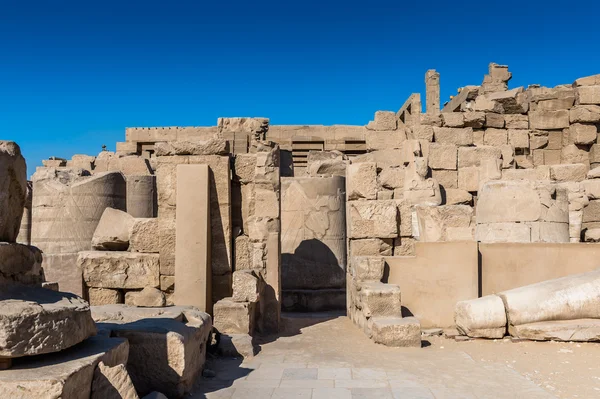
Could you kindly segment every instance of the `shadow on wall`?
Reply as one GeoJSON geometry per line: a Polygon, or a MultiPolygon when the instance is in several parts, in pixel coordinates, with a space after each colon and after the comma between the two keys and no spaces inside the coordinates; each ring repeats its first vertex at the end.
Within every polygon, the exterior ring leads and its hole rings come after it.
{"type": "Polygon", "coordinates": [[[329,247],[321,241],[316,239],[303,240],[293,253],[282,253],[281,257],[282,271],[282,286],[283,290],[312,290],[345,288],[346,281],[345,270],[329,247]]]}

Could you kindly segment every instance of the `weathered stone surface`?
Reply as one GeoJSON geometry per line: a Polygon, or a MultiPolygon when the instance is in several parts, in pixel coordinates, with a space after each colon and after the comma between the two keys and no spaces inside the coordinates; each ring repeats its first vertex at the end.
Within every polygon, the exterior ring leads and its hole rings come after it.
{"type": "Polygon", "coordinates": [[[139,399],[130,377],[124,364],[118,364],[109,368],[102,360],[95,369],[92,384],[92,390],[90,399],[139,399]]]}
{"type": "Polygon", "coordinates": [[[369,239],[362,239],[352,240],[350,244],[350,258],[364,256],[391,256],[393,248],[393,243],[392,239],[387,239],[371,238],[369,239]]]}
{"type": "Polygon", "coordinates": [[[530,228],[528,225],[521,223],[478,223],[476,227],[475,238],[478,241],[486,243],[487,242],[531,242],[531,233],[530,228]]]}
{"type": "Polygon", "coordinates": [[[366,162],[362,163],[355,163],[348,166],[347,171],[347,200],[367,199],[372,200],[376,199],[377,191],[377,173],[376,164],[372,162],[366,162]]]}
{"type": "Polygon", "coordinates": [[[81,344],[50,356],[44,356],[29,358],[14,362],[13,368],[0,372],[0,398],[51,398],[90,399],[92,391],[95,366],[102,361],[105,365],[112,367],[127,363],[129,345],[125,339],[99,336],[90,338],[81,344]]]}
{"type": "Polygon", "coordinates": [[[445,200],[444,205],[471,205],[473,201],[473,197],[467,190],[449,188],[445,190],[445,200]]]}
{"type": "Polygon", "coordinates": [[[588,168],[583,164],[562,164],[560,165],[550,165],[550,178],[555,181],[563,182],[572,181],[580,182],[586,179],[588,168]]]}
{"type": "Polygon", "coordinates": [[[547,321],[570,320],[591,318],[596,319],[600,318],[600,308],[598,304],[598,293],[600,285],[600,268],[591,272],[583,273],[546,281],[502,292],[498,294],[502,299],[506,308],[509,327],[526,324],[547,321]]]}
{"type": "Polygon", "coordinates": [[[569,139],[575,144],[588,145],[596,142],[598,132],[595,125],[589,125],[578,123],[574,123],[569,128],[569,139]]]}
{"type": "Polygon", "coordinates": [[[446,128],[434,127],[434,138],[435,142],[443,144],[451,144],[459,146],[467,146],[473,144],[473,130],[471,127],[463,128],[446,128]]]}
{"type": "Polygon", "coordinates": [[[574,84],[573,82],[573,87],[584,86],[589,86],[600,85],[600,75],[590,75],[592,76],[583,77],[575,80],[574,84]]]}
{"type": "Polygon", "coordinates": [[[479,188],[479,167],[475,166],[471,166],[467,167],[459,167],[458,174],[458,188],[464,190],[471,192],[476,192],[479,188]]]}
{"type": "Polygon", "coordinates": [[[9,141],[0,141],[0,242],[5,242],[14,243],[18,235],[20,227],[27,195],[27,184],[26,165],[25,160],[21,154],[20,148],[15,142],[9,141]]]}
{"type": "Polygon", "coordinates": [[[509,129],[508,132],[509,144],[516,148],[529,148],[529,130],[523,129],[509,129]]]}
{"type": "Polygon", "coordinates": [[[501,338],[505,335],[507,322],[505,309],[501,298],[495,295],[488,295],[481,298],[458,302],[455,309],[455,320],[457,328],[461,333],[470,337],[495,338],[501,338]]]}
{"type": "Polygon", "coordinates": [[[92,248],[99,250],[114,251],[126,251],[129,247],[129,242],[133,226],[135,222],[135,218],[125,212],[111,208],[106,208],[104,211],[92,238],[92,248]]]}
{"type": "Polygon", "coordinates": [[[360,306],[364,314],[367,318],[374,317],[401,317],[401,292],[399,286],[391,284],[386,284],[379,282],[364,282],[360,284],[359,299],[360,306]]]}
{"type": "Polygon", "coordinates": [[[486,113],[486,117],[485,126],[491,128],[496,128],[500,129],[504,128],[505,124],[504,118],[502,114],[492,113],[486,113]]]}
{"type": "Polygon", "coordinates": [[[448,227],[469,227],[473,214],[473,208],[465,205],[449,205],[432,207],[416,205],[416,213],[418,221],[419,235],[419,241],[428,242],[446,241],[447,237],[446,232],[448,227]]]}
{"type": "Polygon", "coordinates": [[[593,86],[580,86],[575,89],[576,103],[579,104],[591,104],[595,105],[600,104],[600,85],[595,85],[593,86]]]}
{"type": "Polygon", "coordinates": [[[253,335],[255,326],[255,312],[256,304],[251,302],[235,302],[230,298],[226,298],[214,304],[214,326],[216,330],[223,334],[246,334],[253,335]]]}
{"type": "Polygon", "coordinates": [[[489,146],[498,146],[503,145],[508,143],[508,131],[504,129],[487,128],[484,133],[484,145],[489,146]]]}
{"type": "Polygon", "coordinates": [[[514,326],[511,327],[511,335],[516,338],[540,341],[588,342],[596,342],[600,341],[600,320],[596,319],[577,319],[575,320],[566,320],[539,322],[514,326]]]}
{"type": "Polygon", "coordinates": [[[591,169],[587,174],[587,178],[590,179],[596,179],[600,178],[600,167],[598,167],[591,169]]]}
{"type": "Polygon", "coordinates": [[[130,291],[125,294],[125,304],[130,306],[145,307],[162,307],[166,305],[166,299],[164,293],[156,288],[152,287],[146,287],[141,291],[130,291]]]}
{"type": "Polygon", "coordinates": [[[446,127],[464,127],[464,117],[462,112],[444,112],[440,115],[442,116],[443,126],[446,127]]]}
{"type": "Polygon", "coordinates": [[[42,254],[40,250],[35,247],[19,244],[15,244],[0,242],[0,284],[7,283],[18,283],[30,285],[39,285],[43,282],[42,263],[42,254]]]}
{"type": "Polygon", "coordinates": [[[506,129],[528,129],[529,125],[528,117],[527,115],[513,114],[506,114],[502,116],[504,116],[505,124],[506,129]]]}
{"type": "Polygon", "coordinates": [[[600,228],[587,228],[585,232],[585,242],[600,242],[600,228]]]}
{"type": "Polygon", "coordinates": [[[406,135],[403,128],[398,130],[382,131],[371,131],[366,134],[366,146],[368,150],[380,150],[387,149],[400,148],[402,143],[406,140],[406,135]]]}
{"type": "Polygon", "coordinates": [[[190,391],[201,371],[205,361],[207,343],[212,327],[209,315],[195,308],[176,306],[165,308],[139,308],[122,305],[111,305],[107,306],[95,307],[92,310],[99,329],[110,335],[127,339],[129,343],[129,357],[127,368],[138,394],[142,396],[154,391],[164,392],[169,398],[180,398],[190,391]]]}
{"type": "Polygon", "coordinates": [[[482,190],[479,195],[476,214],[478,223],[518,222],[535,221],[541,217],[541,205],[540,198],[533,184],[526,181],[491,181],[484,185],[482,190]]]}
{"type": "Polygon", "coordinates": [[[569,127],[569,110],[560,110],[558,111],[533,111],[529,112],[529,125],[530,129],[544,129],[546,130],[561,129],[569,127]]]}
{"type": "Polygon", "coordinates": [[[93,288],[89,288],[88,294],[89,302],[91,306],[95,306],[115,304],[120,304],[124,302],[123,295],[121,291],[115,289],[101,288],[95,288],[91,287],[93,288]]]}
{"type": "Polygon", "coordinates": [[[473,225],[468,227],[448,227],[446,230],[447,241],[473,241],[475,236],[475,226],[473,225]]]}
{"type": "Polygon", "coordinates": [[[578,105],[573,108],[569,110],[570,123],[595,123],[600,122],[600,106],[594,105],[578,105]]]}
{"type": "Polygon", "coordinates": [[[359,257],[353,257],[351,261],[353,275],[356,280],[360,282],[363,281],[380,281],[383,277],[385,265],[384,257],[372,256],[361,256],[359,257]]]}
{"type": "Polygon", "coordinates": [[[454,189],[458,188],[458,171],[454,170],[432,170],[431,174],[433,179],[437,181],[444,189],[454,189]]]}
{"type": "Polygon", "coordinates": [[[250,270],[238,270],[233,273],[233,291],[232,300],[235,302],[258,302],[260,295],[260,281],[254,272],[250,270]]]}
{"type": "Polygon", "coordinates": [[[388,346],[395,347],[421,347],[421,326],[419,320],[414,317],[374,317],[372,323],[372,338],[374,342],[388,346]]]}
{"type": "MultiPolygon", "coordinates": [[[[585,149],[577,147],[575,144],[570,144],[565,146],[564,146],[560,152],[560,158],[554,163],[571,164],[581,163],[589,166],[589,153],[585,149]]],[[[549,151],[545,151],[545,163],[549,165],[547,157],[549,151]]]]}
{"type": "Polygon", "coordinates": [[[229,152],[229,146],[227,141],[221,138],[215,138],[205,141],[176,141],[160,142],[156,143],[154,147],[156,156],[190,155],[227,155],[229,152]]]}
{"type": "Polygon", "coordinates": [[[473,111],[469,110],[463,113],[465,126],[473,128],[482,128],[485,123],[485,112],[473,111]]]}
{"type": "Polygon", "coordinates": [[[133,252],[152,253],[158,253],[160,248],[159,237],[159,227],[157,218],[142,218],[140,219],[135,219],[132,228],[129,242],[130,246],[129,250],[133,252]]]}
{"type": "Polygon", "coordinates": [[[367,129],[372,130],[396,130],[397,126],[397,120],[396,113],[392,111],[376,111],[375,115],[374,120],[367,125],[367,129]]]}
{"type": "Polygon", "coordinates": [[[449,144],[444,144],[432,143],[429,148],[429,157],[428,162],[430,168],[434,169],[457,170],[457,146],[449,144]]]}
{"type": "Polygon", "coordinates": [[[349,238],[394,238],[398,236],[397,217],[397,208],[395,200],[389,200],[385,201],[348,201],[349,233],[349,238]]]}
{"type": "Polygon", "coordinates": [[[141,289],[147,287],[158,287],[160,283],[159,280],[159,255],[155,254],[148,254],[125,252],[119,252],[85,251],[79,253],[77,263],[82,270],[84,280],[88,286],[100,288],[141,289]]]}
{"type": "Polygon", "coordinates": [[[499,146],[480,146],[478,147],[460,147],[458,150],[458,161],[459,173],[461,168],[464,168],[473,166],[477,166],[477,167],[481,165],[482,160],[487,159],[501,159],[502,155],[502,152],[499,146]]]}
{"type": "Polygon", "coordinates": [[[77,344],[96,333],[96,328],[91,317],[89,306],[84,300],[73,295],[40,288],[22,286],[18,285],[7,285],[0,287],[0,345],[0,357],[12,358],[57,352],[77,344]]]}

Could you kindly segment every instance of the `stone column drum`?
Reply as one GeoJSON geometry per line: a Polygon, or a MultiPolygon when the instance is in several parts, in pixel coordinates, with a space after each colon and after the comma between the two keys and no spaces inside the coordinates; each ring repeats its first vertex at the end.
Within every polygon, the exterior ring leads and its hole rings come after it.
{"type": "Polygon", "coordinates": [[[157,217],[157,211],[158,205],[157,201],[156,180],[156,176],[152,175],[147,175],[139,176],[126,176],[127,186],[127,213],[136,218],[152,218],[157,217]]]}
{"type": "Polygon", "coordinates": [[[32,232],[32,244],[43,250],[44,256],[43,266],[46,280],[57,282],[62,291],[83,295],[82,271],[77,269],[77,252],[90,250],[92,237],[104,210],[109,207],[125,211],[126,205],[126,182],[121,172],[110,172],[100,173],[92,176],[80,169],[56,168],[46,168],[36,172],[33,177],[32,232]]]}
{"type": "Polygon", "coordinates": [[[282,267],[282,286],[284,293],[284,308],[291,308],[316,311],[340,307],[343,310],[345,303],[346,239],[345,206],[345,178],[340,176],[332,177],[304,177],[282,178],[282,209],[281,213],[282,231],[281,237],[282,267]]]}

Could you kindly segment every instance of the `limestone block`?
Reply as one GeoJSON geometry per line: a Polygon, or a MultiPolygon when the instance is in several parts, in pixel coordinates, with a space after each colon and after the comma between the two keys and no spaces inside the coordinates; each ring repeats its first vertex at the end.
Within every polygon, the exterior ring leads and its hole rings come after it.
{"type": "Polygon", "coordinates": [[[241,235],[235,238],[235,270],[248,270],[252,268],[251,255],[251,243],[249,237],[244,235],[241,235]]]}
{"type": "Polygon", "coordinates": [[[587,206],[583,210],[583,216],[582,223],[596,222],[600,222],[600,200],[591,200],[587,206]]]}
{"type": "Polygon", "coordinates": [[[512,336],[511,326],[547,321],[569,320],[590,318],[598,319],[600,315],[600,308],[597,303],[598,299],[597,293],[600,282],[600,269],[590,272],[571,275],[553,280],[549,280],[499,293],[505,305],[509,327],[512,336]]]}
{"type": "Polygon", "coordinates": [[[479,167],[474,166],[462,167],[459,166],[458,175],[458,188],[461,189],[472,192],[476,192],[479,188],[479,167]]]}
{"type": "Polygon", "coordinates": [[[175,275],[175,258],[176,236],[176,227],[175,208],[159,208],[158,226],[160,266],[160,270],[162,274],[175,275]]]}
{"type": "MultiPolygon", "coordinates": [[[[515,159],[515,154],[514,147],[509,144],[505,144],[500,146],[501,154],[502,152],[502,157],[501,168],[505,169],[512,168],[514,167],[515,159]]],[[[486,164],[490,165],[490,161],[486,164]]]]}
{"type": "Polygon", "coordinates": [[[548,145],[549,141],[549,137],[547,133],[543,132],[536,131],[532,131],[529,135],[530,135],[529,140],[530,145],[530,149],[533,150],[537,149],[544,148],[548,145]]]}
{"type": "Polygon", "coordinates": [[[508,143],[508,131],[504,129],[499,129],[489,128],[485,130],[484,137],[484,145],[489,146],[498,146],[503,145],[508,143]]]}
{"type": "Polygon", "coordinates": [[[158,287],[160,283],[159,280],[159,255],[155,254],[150,254],[123,252],[84,251],[79,253],[77,261],[78,266],[83,270],[83,276],[84,280],[89,287],[102,288],[129,289],[141,289],[147,287],[158,287]]]}
{"type": "Polygon", "coordinates": [[[549,150],[558,150],[562,149],[563,143],[563,138],[564,134],[563,131],[549,131],[548,133],[547,131],[548,137],[548,142],[546,147],[545,148],[549,150]]]}
{"type": "Polygon", "coordinates": [[[600,122],[600,106],[594,105],[577,105],[569,110],[570,123],[596,123],[600,122]]]}
{"type": "Polygon", "coordinates": [[[383,167],[377,176],[379,185],[384,188],[392,190],[395,189],[402,189],[404,186],[405,173],[405,169],[401,167],[383,167]]]}
{"type": "Polygon", "coordinates": [[[348,202],[349,209],[348,213],[349,217],[349,238],[394,238],[398,236],[397,219],[397,207],[395,201],[389,200],[387,201],[352,201],[348,202]]]}
{"type": "Polygon", "coordinates": [[[347,172],[347,200],[365,199],[372,200],[376,199],[377,191],[377,172],[376,163],[372,162],[366,162],[362,163],[355,163],[348,165],[347,172]]]}
{"type": "Polygon", "coordinates": [[[485,112],[471,111],[470,110],[462,114],[464,117],[464,123],[465,127],[478,128],[482,128],[485,123],[485,112]]]}
{"type": "Polygon", "coordinates": [[[494,113],[485,113],[486,117],[485,126],[489,128],[494,128],[503,129],[505,125],[504,116],[500,114],[494,113]]]}
{"type": "Polygon", "coordinates": [[[590,180],[586,180],[582,181],[581,186],[585,192],[585,193],[589,199],[593,200],[598,199],[600,199],[600,180],[594,179],[590,180]]]}
{"type": "Polygon", "coordinates": [[[497,146],[464,147],[460,147],[458,150],[458,161],[459,175],[462,168],[477,166],[481,166],[481,161],[485,159],[501,159],[502,155],[502,150],[497,146]]]}
{"type": "Polygon", "coordinates": [[[575,144],[588,145],[596,142],[598,132],[595,125],[588,125],[577,123],[573,124],[569,127],[569,140],[575,144]]]}
{"type": "Polygon", "coordinates": [[[505,122],[505,127],[508,129],[529,129],[529,124],[528,117],[527,115],[513,114],[506,114],[503,115],[505,122]]]}
{"type": "Polygon", "coordinates": [[[473,197],[468,191],[460,189],[455,189],[449,188],[445,190],[445,205],[471,205],[473,201],[473,197]]]}
{"type": "Polygon", "coordinates": [[[115,165],[113,168],[112,166],[107,170],[112,170],[119,171],[125,176],[147,176],[152,174],[152,168],[148,159],[135,155],[133,156],[115,157],[115,165]]]}
{"type": "Polygon", "coordinates": [[[388,346],[395,347],[421,347],[421,326],[419,320],[414,317],[408,317],[404,318],[396,317],[375,317],[371,328],[372,332],[372,338],[374,342],[388,346]]]}
{"type": "Polygon", "coordinates": [[[531,242],[561,243],[569,242],[570,233],[569,230],[569,225],[568,221],[559,223],[551,222],[534,222],[530,223],[531,229],[531,242]]]}
{"type": "Polygon", "coordinates": [[[397,130],[385,131],[370,131],[365,134],[365,138],[367,150],[380,150],[387,149],[400,148],[402,143],[406,140],[406,134],[402,128],[397,130]]]}
{"type": "Polygon", "coordinates": [[[440,186],[442,186],[445,190],[458,188],[458,171],[454,170],[431,170],[432,178],[438,182],[440,186]]]}
{"type": "Polygon", "coordinates": [[[469,227],[473,214],[473,208],[465,205],[448,205],[433,207],[419,205],[415,207],[419,226],[419,241],[426,242],[431,242],[446,241],[447,237],[446,233],[448,227],[469,227]]]}
{"type": "Polygon", "coordinates": [[[457,170],[457,146],[449,144],[444,144],[432,143],[429,148],[429,157],[428,161],[430,169],[434,169],[457,170]]]}
{"type": "Polygon", "coordinates": [[[138,176],[131,176],[126,177],[126,205],[127,213],[136,218],[153,218],[157,216],[157,210],[158,206],[156,198],[156,176],[152,175],[138,176]]]}
{"type": "MultiPolygon", "coordinates": [[[[532,171],[534,167],[533,156],[529,155],[515,155],[514,158],[515,164],[517,169],[503,169],[503,177],[504,175],[504,171],[509,171],[509,174],[513,173],[514,176],[519,175],[523,171],[529,169],[532,171]],[[521,171],[519,172],[513,172],[515,171],[521,171]]],[[[519,178],[510,177],[504,178],[502,179],[509,180],[514,180],[519,178]]],[[[528,175],[526,171],[523,175],[524,176],[528,175]]]]}
{"type": "MultiPolygon", "coordinates": [[[[67,161],[67,167],[74,168],[83,169],[87,171],[91,171],[94,169],[94,165],[97,157],[87,155],[79,154],[75,154],[70,161],[67,161]]],[[[137,145],[136,150],[137,152],[137,145]]]]}
{"type": "Polygon", "coordinates": [[[506,334],[507,326],[506,314],[503,301],[498,295],[488,295],[481,298],[457,302],[455,309],[455,318],[456,326],[460,333],[475,338],[501,338],[506,334]]]}
{"type": "Polygon", "coordinates": [[[252,270],[238,270],[233,273],[233,293],[232,300],[235,302],[258,302],[260,295],[260,281],[252,270]]]}
{"type": "Polygon", "coordinates": [[[391,111],[376,111],[374,121],[367,126],[367,129],[374,130],[397,130],[397,117],[395,112],[391,111]]]}
{"type": "Polygon", "coordinates": [[[394,239],[394,256],[415,256],[415,245],[416,239],[409,237],[403,237],[394,239]]]}
{"type": "Polygon", "coordinates": [[[502,105],[497,102],[492,100],[485,96],[478,96],[475,101],[473,105],[473,110],[486,113],[486,112],[495,113],[503,113],[504,109],[503,109],[502,105]]]}
{"type": "Polygon", "coordinates": [[[444,112],[440,115],[442,116],[443,126],[446,127],[464,127],[464,122],[465,124],[463,113],[461,112],[444,112]]]}
{"type": "Polygon", "coordinates": [[[307,168],[307,174],[311,176],[345,176],[347,168],[349,161],[345,160],[337,159],[332,159],[328,160],[317,161],[310,163],[309,161],[307,168]]]}
{"type": "MultiPolygon", "coordinates": [[[[524,114],[528,112],[529,107],[523,92],[523,88],[519,87],[514,89],[489,93],[484,96],[478,96],[481,97],[485,97],[500,106],[501,111],[498,113],[507,114],[524,114]]],[[[477,110],[477,98],[473,109],[477,110]]],[[[491,112],[497,112],[497,106],[491,112]]]]}
{"type": "Polygon", "coordinates": [[[152,287],[146,287],[141,291],[130,291],[125,294],[125,304],[129,306],[146,307],[162,307],[166,305],[166,301],[164,293],[156,288],[152,287]]]}
{"type": "Polygon", "coordinates": [[[53,398],[90,399],[93,387],[94,371],[101,360],[107,366],[112,367],[126,364],[128,357],[128,342],[122,338],[92,337],[74,348],[49,356],[34,357],[23,363],[13,369],[5,370],[0,373],[0,398],[53,398]]]}
{"type": "Polygon", "coordinates": [[[543,100],[538,102],[537,104],[533,103],[532,105],[532,109],[538,111],[549,111],[566,109],[570,109],[573,105],[575,101],[575,97],[573,93],[573,95],[565,95],[560,98],[554,99],[543,100]]]}
{"type": "Polygon", "coordinates": [[[531,182],[525,181],[491,181],[484,185],[482,190],[479,194],[476,214],[478,223],[520,222],[531,221],[537,221],[541,216],[541,204],[540,197],[535,187],[531,182]]]}
{"type": "Polygon", "coordinates": [[[587,228],[585,232],[585,237],[584,241],[587,242],[600,242],[600,228],[587,228]]]}
{"type": "Polygon", "coordinates": [[[420,157],[422,153],[421,148],[421,142],[418,140],[408,140],[403,142],[400,150],[400,155],[401,159],[400,160],[402,165],[407,165],[413,162],[416,157],[420,157]]]}
{"type": "Polygon", "coordinates": [[[123,295],[121,291],[115,289],[101,288],[95,288],[91,287],[93,288],[89,288],[88,294],[89,302],[91,306],[107,305],[112,304],[120,304],[124,302],[123,295]]]}
{"type": "Polygon", "coordinates": [[[408,128],[407,133],[407,139],[412,140],[424,140],[429,142],[433,141],[433,127],[428,125],[415,125],[408,128]]]}
{"type": "Polygon", "coordinates": [[[475,240],[482,242],[531,242],[531,234],[530,227],[522,223],[477,223],[475,234],[475,240]]]}
{"type": "Polygon", "coordinates": [[[247,334],[220,334],[218,340],[218,351],[221,356],[228,357],[242,358],[246,359],[254,357],[257,353],[257,346],[253,342],[253,337],[247,334]]]}
{"type": "Polygon", "coordinates": [[[155,156],[193,155],[227,155],[229,152],[229,146],[227,141],[222,138],[213,138],[208,140],[186,141],[171,141],[157,142],[154,146],[155,156]]]}
{"type": "Polygon", "coordinates": [[[219,134],[222,135],[226,133],[232,133],[236,132],[257,135],[265,133],[268,129],[269,125],[269,118],[255,117],[251,118],[247,117],[233,117],[231,118],[218,118],[217,125],[219,134]]]}
{"type": "Polygon", "coordinates": [[[583,77],[575,80],[574,84],[573,82],[573,87],[584,86],[589,86],[600,85],[600,75],[593,75],[591,76],[583,77]]]}
{"type": "Polygon", "coordinates": [[[389,150],[380,150],[374,151],[354,157],[352,161],[353,163],[370,162],[377,162],[378,167],[389,166],[403,166],[404,164],[402,158],[402,151],[397,149],[391,149],[389,150]]]}
{"type": "Polygon", "coordinates": [[[600,320],[594,319],[578,319],[576,320],[564,320],[540,322],[520,325],[512,327],[511,333],[515,338],[542,341],[584,342],[596,342],[600,341],[600,320]]]}
{"type": "Polygon", "coordinates": [[[473,130],[471,127],[461,128],[448,128],[434,127],[434,141],[438,143],[445,144],[451,144],[459,146],[467,146],[473,144],[473,130]]]}
{"type": "Polygon", "coordinates": [[[351,261],[354,279],[359,282],[368,281],[379,281],[383,278],[385,266],[384,258],[380,256],[361,256],[357,257],[353,257],[351,261]]]}
{"type": "Polygon", "coordinates": [[[124,251],[128,249],[130,237],[135,220],[132,216],[125,212],[111,208],[106,208],[104,211],[92,238],[92,248],[102,251],[124,251]]]}
{"type": "Polygon", "coordinates": [[[112,367],[107,366],[102,360],[94,371],[94,375],[91,388],[91,394],[90,399],[139,399],[132,381],[124,364],[118,364],[112,367]]]}
{"type": "Polygon", "coordinates": [[[587,178],[590,179],[596,179],[600,178],[600,167],[595,167],[587,173],[587,178]]]}
{"type": "Polygon", "coordinates": [[[135,219],[132,228],[129,242],[130,246],[129,249],[133,252],[154,253],[158,253],[160,248],[159,239],[159,226],[157,218],[141,218],[139,219],[135,219]]]}
{"type": "Polygon", "coordinates": [[[255,188],[254,198],[255,200],[255,210],[254,215],[257,217],[263,217],[278,218],[280,210],[279,199],[279,193],[273,190],[272,187],[264,188],[258,185],[255,188]]]}
{"type": "Polygon", "coordinates": [[[581,86],[576,88],[575,91],[576,102],[579,106],[579,104],[591,104],[595,105],[600,104],[600,85],[596,85],[592,86],[581,86]]]}
{"type": "Polygon", "coordinates": [[[474,129],[474,132],[473,145],[478,146],[483,146],[484,144],[484,129],[474,129]]]}
{"type": "Polygon", "coordinates": [[[371,238],[369,239],[364,239],[352,240],[350,244],[350,258],[356,257],[377,256],[392,256],[393,244],[393,239],[387,239],[371,238]]]}
{"type": "Polygon", "coordinates": [[[172,293],[174,291],[175,281],[175,277],[173,276],[161,275],[160,278],[160,287],[161,291],[166,292],[172,293]]]}
{"type": "Polygon", "coordinates": [[[363,313],[367,318],[374,317],[401,317],[401,295],[399,286],[390,284],[386,284],[379,282],[364,282],[359,284],[361,288],[358,294],[359,298],[359,303],[363,313]]]}
{"type": "Polygon", "coordinates": [[[42,270],[42,254],[40,250],[35,247],[18,244],[13,244],[0,242],[0,284],[7,283],[19,283],[29,285],[35,285],[39,286],[42,282],[44,278],[42,270]]]}
{"type": "Polygon", "coordinates": [[[554,165],[550,166],[550,177],[552,180],[561,182],[574,181],[578,182],[586,179],[588,169],[586,165],[582,164],[564,164],[560,165],[554,165]]]}
{"type": "Polygon", "coordinates": [[[473,241],[475,234],[475,226],[471,226],[467,227],[448,227],[446,231],[446,241],[473,241]]]}
{"type": "Polygon", "coordinates": [[[4,285],[0,291],[0,329],[3,333],[0,337],[0,357],[7,358],[12,358],[57,352],[77,344],[89,337],[96,334],[96,329],[90,313],[89,305],[82,299],[72,294],[57,292],[41,288],[16,285],[4,285]]]}
{"type": "Polygon", "coordinates": [[[107,331],[109,335],[127,339],[129,343],[129,358],[127,362],[127,368],[138,394],[142,396],[154,391],[164,392],[169,398],[181,398],[191,391],[202,370],[205,361],[208,338],[212,329],[210,316],[192,307],[146,308],[129,307],[124,305],[114,305],[95,308],[94,315],[100,329],[107,331]]]}
{"type": "Polygon", "coordinates": [[[508,132],[509,140],[509,144],[516,148],[529,148],[529,134],[530,134],[529,130],[523,129],[509,129],[508,132]]]}
{"type": "Polygon", "coordinates": [[[412,232],[413,228],[412,226],[413,210],[413,204],[409,200],[403,199],[395,200],[397,207],[397,214],[400,218],[399,226],[398,227],[399,235],[404,236],[412,236],[412,232]]]}
{"type": "Polygon", "coordinates": [[[0,141],[0,242],[15,243],[18,235],[20,227],[27,196],[27,184],[26,165],[25,160],[21,154],[20,148],[15,142],[9,141],[0,141]]]}
{"type": "MultiPolygon", "coordinates": [[[[543,160],[545,165],[557,165],[561,164],[562,160],[562,151],[558,150],[544,150],[543,153],[543,160]]],[[[573,162],[578,161],[582,160],[578,158],[573,158],[573,162]]],[[[574,152],[576,153],[578,157],[579,156],[579,152],[574,152]]],[[[567,153],[571,154],[570,152],[565,151],[566,155],[567,153]]],[[[566,161],[563,163],[572,163],[567,161],[566,161]]]]}
{"type": "Polygon", "coordinates": [[[256,304],[252,302],[235,302],[230,298],[225,298],[214,304],[214,326],[216,330],[222,334],[247,334],[252,335],[254,331],[255,319],[255,310],[256,304]]]}
{"type": "Polygon", "coordinates": [[[559,110],[557,111],[535,111],[529,112],[529,129],[543,129],[548,130],[561,129],[569,127],[569,110],[559,110]]]}

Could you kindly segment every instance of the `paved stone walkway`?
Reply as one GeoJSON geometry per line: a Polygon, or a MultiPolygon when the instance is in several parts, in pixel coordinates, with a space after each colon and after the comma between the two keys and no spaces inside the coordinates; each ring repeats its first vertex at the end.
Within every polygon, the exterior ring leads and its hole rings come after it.
{"type": "Polygon", "coordinates": [[[495,398],[519,398],[536,399],[555,397],[503,364],[478,363],[463,351],[445,351],[443,346],[418,349],[389,348],[374,344],[344,316],[300,329],[291,328],[289,335],[262,344],[260,353],[254,358],[243,362],[238,359],[211,359],[207,366],[216,373],[216,378],[200,380],[193,398],[228,399],[294,398],[301,399],[335,399],[384,398],[388,399],[495,398]]]}

